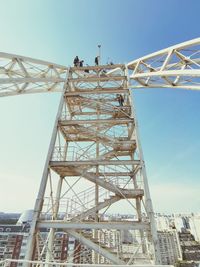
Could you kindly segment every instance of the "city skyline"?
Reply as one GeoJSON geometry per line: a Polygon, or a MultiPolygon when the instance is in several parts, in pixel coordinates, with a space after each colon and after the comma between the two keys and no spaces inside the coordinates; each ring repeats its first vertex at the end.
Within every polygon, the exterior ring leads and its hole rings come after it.
{"type": "MultiPolygon", "coordinates": [[[[78,55],[85,60],[85,64],[92,65],[98,50],[98,44],[102,44],[102,63],[112,60],[116,63],[125,63],[150,53],[199,36],[197,16],[200,4],[195,0],[188,9],[193,14],[187,22],[181,19],[181,14],[188,11],[187,1],[182,1],[181,7],[177,1],[169,1],[171,5],[163,7],[159,1],[152,1],[152,5],[144,1],[125,1],[122,7],[122,1],[101,1],[101,3],[89,1],[42,1],[28,2],[21,0],[19,1],[9,1],[0,4],[2,12],[1,25],[5,25],[0,30],[3,37],[0,47],[0,51],[27,56],[69,66],[73,61],[74,56],[78,55]],[[170,13],[170,17],[164,15],[170,13]]],[[[200,113],[200,92],[183,90],[159,89],[141,89],[133,92],[138,120],[141,140],[153,203],[155,212],[186,212],[199,212],[200,201],[199,192],[200,187],[199,174],[199,155],[200,143],[199,139],[200,129],[199,123],[200,113]]],[[[24,210],[33,208],[40,182],[58,105],[60,94],[54,93],[0,98],[0,117],[2,128],[0,135],[0,143],[1,149],[0,158],[1,162],[0,175],[1,186],[0,191],[1,198],[0,211],[20,212],[24,210]]]]}
{"type": "MultiPolygon", "coordinates": [[[[163,214],[155,216],[159,243],[159,247],[161,252],[161,260],[162,264],[168,264],[175,265],[179,262],[190,264],[190,266],[196,266],[200,258],[199,249],[200,251],[200,227],[199,229],[200,221],[200,215],[186,215],[182,214],[171,216],[167,216],[163,214]]],[[[25,249],[31,218],[28,213],[21,215],[16,224],[16,225],[0,224],[0,243],[1,247],[0,256],[2,260],[9,257],[15,259],[19,258],[22,259],[25,255],[25,249]]],[[[136,241],[138,236],[134,234],[132,230],[104,230],[103,235],[101,235],[101,242],[108,236],[111,243],[108,240],[106,244],[108,246],[112,245],[112,248],[118,244],[115,240],[121,242],[122,251],[133,252],[133,247],[137,245],[136,241]]],[[[62,261],[63,254],[58,253],[65,250],[65,260],[69,261],[78,254],[72,251],[74,241],[73,237],[66,238],[67,234],[62,232],[58,232],[54,241],[57,245],[54,254],[58,260],[59,255],[62,261]],[[63,244],[62,239],[66,241],[63,244]],[[57,247],[60,243],[61,247],[57,247]],[[65,249],[62,249],[64,245],[65,249]],[[69,249],[71,253],[68,253],[69,249]],[[64,234],[63,239],[62,234],[64,234]]],[[[83,246],[81,251],[79,249],[80,255],[82,254],[81,262],[85,264],[88,258],[84,252],[86,251],[83,246]]],[[[49,230],[47,228],[43,228],[42,232],[43,238],[46,238],[49,230]]],[[[132,217],[127,215],[127,220],[132,221],[132,217]]],[[[120,220],[120,216],[116,216],[116,219],[120,220]]],[[[109,220],[109,216],[108,216],[105,220],[109,220]]],[[[92,252],[88,247],[88,251],[92,252]]]]}

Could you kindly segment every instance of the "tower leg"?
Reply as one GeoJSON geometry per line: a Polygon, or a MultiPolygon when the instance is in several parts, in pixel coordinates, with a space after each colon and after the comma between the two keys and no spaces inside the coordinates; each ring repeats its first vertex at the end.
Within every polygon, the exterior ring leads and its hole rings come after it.
{"type": "MultiPolygon", "coordinates": [[[[57,132],[57,126],[58,122],[63,106],[64,101],[64,97],[63,94],[62,94],[57,114],[51,139],[49,149],[46,160],[43,173],[41,182],[37,198],[35,203],[34,212],[32,220],[26,248],[25,260],[30,261],[30,260],[34,260],[33,257],[34,248],[36,244],[37,225],[37,221],[39,220],[41,212],[43,208],[44,199],[47,182],[49,174],[49,162],[51,158],[56,140],[57,132]]],[[[29,266],[29,264],[25,263],[24,262],[24,266],[29,266]]]]}

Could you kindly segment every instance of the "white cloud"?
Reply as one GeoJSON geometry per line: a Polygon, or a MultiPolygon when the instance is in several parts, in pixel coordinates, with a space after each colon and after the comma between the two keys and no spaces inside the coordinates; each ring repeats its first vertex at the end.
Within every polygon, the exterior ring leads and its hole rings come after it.
{"type": "Polygon", "coordinates": [[[38,190],[39,182],[34,179],[34,175],[23,176],[15,175],[11,173],[1,173],[0,180],[1,181],[0,192],[1,199],[0,206],[0,212],[22,212],[25,210],[29,209],[33,209],[34,207],[35,200],[37,195],[36,194],[38,190]]]}
{"type": "Polygon", "coordinates": [[[155,212],[172,213],[181,213],[185,212],[189,213],[194,212],[200,212],[200,196],[199,192],[200,186],[199,184],[188,184],[168,183],[161,183],[163,184],[152,185],[150,189],[151,189],[151,195],[155,212]]]}

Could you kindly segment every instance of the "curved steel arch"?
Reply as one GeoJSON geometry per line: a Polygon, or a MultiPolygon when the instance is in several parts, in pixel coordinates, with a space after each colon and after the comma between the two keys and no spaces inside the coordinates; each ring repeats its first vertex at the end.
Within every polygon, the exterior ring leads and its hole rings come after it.
{"type": "Polygon", "coordinates": [[[67,67],[53,63],[22,56],[18,55],[0,52],[0,96],[8,96],[22,94],[45,92],[53,92],[62,91],[63,87],[63,83],[66,79],[67,67]]]}
{"type": "MultiPolygon", "coordinates": [[[[126,65],[129,71],[130,88],[176,88],[200,90],[200,37],[192,40],[167,48],[132,61],[126,65]]],[[[63,85],[67,77],[67,67],[62,65],[22,56],[0,52],[0,97],[22,94],[49,92],[61,92],[63,89],[63,85]]],[[[111,74],[116,71],[114,69],[109,73],[108,71],[107,75],[111,74]]]]}
{"type": "Polygon", "coordinates": [[[187,89],[200,90],[200,37],[192,40],[167,48],[132,61],[127,64],[129,70],[131,87],[136,88],[178,88],[187,89]]]}

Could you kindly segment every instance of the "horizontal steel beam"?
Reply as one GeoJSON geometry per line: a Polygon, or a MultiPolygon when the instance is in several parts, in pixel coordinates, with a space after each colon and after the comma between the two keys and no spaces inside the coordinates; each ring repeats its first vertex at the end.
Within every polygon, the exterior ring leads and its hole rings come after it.
{"type": "Polygon", "coordinates": [[[105,165],[140,165],[140,160],[86,160],[84,161],[50,161],[50,166],[53,167],[65,167],[82,166],[89,166],[87,165],[93,166],[100,165],[98,166],[105,165]]]}
{"type": "Polygon", "coordinates": [[[119,68],[123,70],[125,69],[125,65],[123,64],[117,64],[109,65],[111,64],[106,64],[106,65],[90,66],[76,67],[72,67],[69,69],[73,72],[80,71],[88,70],[99,71],[107,69],[111,70],[112,69],[119,68]]]}
{"type": "Polygon", "coordinates": [[[71,82],[75,83],[79,82],[83,82],[90,83],[97,82],[101,81],[99,82],[108,81],[123,81],[128,77],[124,76],[111,76],[104,74],[106,75],[98,76],[89,76],[85,77],[73,78],[68,79],[70,83],[71,82]]]}
{"type": "Polygon", "coordinates": [[[117,88],[107,89],[109,88],[96,89],[84,90],[86,89],[81,90],[69,91],[65,93],[65,96],[75,96],[85,94],[91,94],[89,95],[96,94],[109,94],[124,93],[128,93],[129,91],[129,89],[125,89],[123,88],[119,89],[119,87],[115,87],[117,88]]]}
{"type": "Polygon", "coordinates": [[[119,172],[115,171],[117,172],[103,172],[95,173],[97,172],[93,173],[95,172],[91,173],[93,172],[88,172],[88,174],[94,175],[98,175],[99,177],[103,176],[101,177],[109,176],[107,177],[112,176],[110,177],[114,176],[118,177],[125,176],[132,176],[133,174],[133,172],[119,172]]]}
{"type": "MultiPolygon", "coordinates": [[[[73,116],[95,116],[96,114],[96,117],[100,115],[106,115],[115,116],[116,119],[121,119],[122,117],[125,118],[129,116],[130,107],[126,107],[126,109],[124,108],[120,110],[120,108],[116,109],[114,109],[111,111],[101,110],[97,113],[96,111],[92,112],[91,110],[91,112],[83,111],[77,111],[73,112],[73,116]]],[[[102,119],[100,118],[99,118],[100,120],[102,119]]]]}
{"type": "Polygon", "coordinates": [[[117,124],[117,125],[121,124],[125,124],[129,123],[134,122],[134,120],[133,118],[129,119],[131,118],[122,119],[118,118],[119,119],[104,119],[88,120],[59,120],[59,124],[63,126],[84,124],[107,124],[105,123],[113,124],[117,124]]]}
{"type": "MultiPolygon", "coordinates": [[[[97,174],[95,171],[95,173],[93,172],[88,172],[88,174],[95,176],[93,175],[97,175],[99,177],[107,177],[105,176],[110,177],[131,177],[135,174],[132,172],[106,172],[102,173],[102,172],[97,174]]],[[[71,170],[71,171],[69,170],[64,172],[64,176],[69,177],[75,177],[80,176],[80,174],[75,172],[76,171],[71,170]]],[[[55,170],[56,172],[56,168],[52,168],[55,170]]],[[[58,169],[57,171],[59,172],[58,169]]]]}
{"type": "Polygon", "coordinates": [[[37,227],[40,228],[45,228],[64,229],[110,229],[129,230],[149,230],[149,223],[139,222],[129,222],[125,221],[121,222],[86,222],[88,221],[82,222],[68,222],[56,220],[52,221],[48,220],[49,221],[40,221],[37,223],[37,227]]]}

